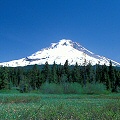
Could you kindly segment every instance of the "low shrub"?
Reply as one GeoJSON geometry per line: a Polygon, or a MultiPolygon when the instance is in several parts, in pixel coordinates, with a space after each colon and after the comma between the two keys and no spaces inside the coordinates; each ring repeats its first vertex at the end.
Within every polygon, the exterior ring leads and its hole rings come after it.
{"type": "Polygon", "coordinates": [[[42,93],[49,94],[107,94],[110,92],[106,90],[106,86],[104,84],[100,83],[88,83],[84,86],[83,87],[78,83],[69,83],[67,82],[59,84],[51,83],[45,82],[47,83],[42,84],[41,89],[40,89],[42,93]]]}
{"type": "Polygon", "coordinates": [[[80,94],[82,91],[82,86],[78,83],[64,83],[63,86],[63,90],[65,94],[80,94]]]}
{"type": "Polygon", "coordinates": [[[53,83],[49,83],[47,82],[43,84],[42,85],[40,89],[42,93],[49,94],[62,94],[63,92],[62,86],[58,84],[53,83]]]}
{"type": "Polygon", "coordinates": [[[81,93],[82,89],[81,91],[82,88],[80,84],[78,83],[64,83],[62,84],[48,83],[47,82],[45,83],[41,86],[41,91],[42,93],[51,94],[77,94],[81,93]]]}
{"type": "Polygon", "coordinates": [[[104,84],[100,83],[87,83],[83,88],[83,93],[86,94],[103,94],[107,93],[106,86],[104,84]]]}

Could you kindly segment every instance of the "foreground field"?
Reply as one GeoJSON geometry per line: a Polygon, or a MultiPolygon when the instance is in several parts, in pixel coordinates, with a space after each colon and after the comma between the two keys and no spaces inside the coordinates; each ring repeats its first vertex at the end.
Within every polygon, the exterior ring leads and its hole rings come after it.
{"type": "Polygon", "coordinates": [[[0,120],[120,120],[120,94],[100,95],[51,95],[35,94],[31,93],[25,94],[20,93],[18,94],[0,94],[0,120]]]}

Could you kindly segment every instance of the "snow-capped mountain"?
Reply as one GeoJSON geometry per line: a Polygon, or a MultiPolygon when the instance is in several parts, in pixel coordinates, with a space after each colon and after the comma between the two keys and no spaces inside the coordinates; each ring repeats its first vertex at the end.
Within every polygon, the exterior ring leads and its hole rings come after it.
{"type": "MultiPolygon", "coordinates": [[[[78,43],[74,42],[73,42],[70,40],[63,39],[56,43],[52,43],[50,47],[48,48],[43,49],[35,53],[28,57],[17,60],[12,60],[14,61],[0,63],[0,66],[9,66],[11,67],[24,66],[38,64],[38,65],[45,64],[46,60],[49,64],[53,64],[54,60],[56,63],[57,64],[64,64],[66,60],[68,60],[70,65],[75,65],[76,63],[76,62],[80,65],[82,65],[90,63],[93,65],[98,64],[104,65],[103,64],[109,65],[110,59],[107,58],[102,56],[96,55],[85,48],[78,43]]],[[[116,61],[111,60],[114,66],[120,66],[120,63],[114,62],[116,61]]]]}

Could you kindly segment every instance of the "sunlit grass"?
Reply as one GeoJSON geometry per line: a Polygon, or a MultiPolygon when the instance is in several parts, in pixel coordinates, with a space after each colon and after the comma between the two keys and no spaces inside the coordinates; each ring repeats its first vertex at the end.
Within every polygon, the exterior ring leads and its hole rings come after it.
{"type": "Polygon", "coordinates": [[[29,94],[0,94],[0,120],[119,120],[120,118],[120,94],[100,95],[55,95],[37,94],[33,94],[27,93],[29,94]]]}

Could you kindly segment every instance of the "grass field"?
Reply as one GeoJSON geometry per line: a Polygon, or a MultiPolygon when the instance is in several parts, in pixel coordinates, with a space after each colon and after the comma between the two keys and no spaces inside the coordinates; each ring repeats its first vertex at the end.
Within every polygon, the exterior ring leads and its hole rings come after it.
{"type": "Polygon", "coordinates": [[[6,94],[0,93],[0,120],[120,120],[120,94],[99,95],[65,95],[45,94],[27,93],[21,94],[23,93],[11,94],[6,94]]]}

